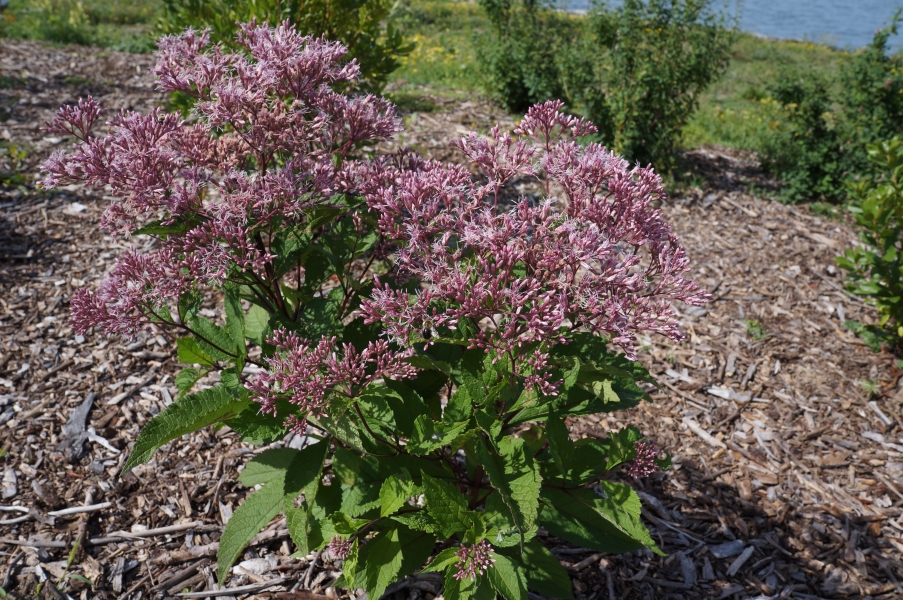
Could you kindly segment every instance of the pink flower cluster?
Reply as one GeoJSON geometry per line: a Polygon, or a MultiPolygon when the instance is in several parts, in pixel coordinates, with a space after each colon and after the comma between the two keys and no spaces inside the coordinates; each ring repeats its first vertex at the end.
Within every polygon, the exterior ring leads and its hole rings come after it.
{"type": "Polygon", "coordinates": [[[475,579],[477,574],[482,575],[495,564],[495,560],[492,556],[492,548],[484,539],[468,547],[462,544],[459,550],[455,553],[458,558],[456,565],[459,570],[454,574],[454,578],[458,580],[465,579],[475,579]]]}
{"type": "Polygon", "coordinates": [[[684,276],[690,263],[655,203],[664,198],[660,177],[648,168],[632,167],[598,143],[578,144],[572,138],[595,131],[590,123],[561,113],[561,102],[554,101],[532,107],[511,137],[494,128],[486,140],[470,134],[458,146],[485,174],[488,183],[475,182],[464,167],[424,161],[397,166],[385,163],[364,173],[359,184],[377,215],[383,233],[400,245],[395,261],[401,273],[418,279],[425,285],[416,296],[381,285],[361,307],[367,321],[383,323],[395,339],[408,344],[423,340],[424,332],[457,328],[464,320],[480,327],[469,338],[471,345],[521,360],[520,373],[546,393],[554,393],[555,385],[545,373],[549,347],[567,342],[568,331],[579,330],[606,335],[633,357],[636,331],[658,332],[676,340],[681,338],[671,305],[676,299],[695,306],[707,302],[708,294],[684,276]],[[499,191],[516,177],[542,179],[546,194],[537,202],[523,197],[511,208],[499,206],[499,191]]]}
{"type": "Polygon", "coordinates": [[[190,119],[156,110],[147,115],[125,110],[108,120],[109,135],[97,137],[90,134],[103,112],[93,97],[62,108],[46,130],[78,138],[74,151],[56,153],[45,162],[42,184],[49,188],[76,183],[105,189],[115,198],[103,215],[101,225],[108,232],[125,234],[153,220],[178,227],[140,260],[125,257],[96,294],[81,291],[73,303],[74,321],[80,332],[95,325],[109,332],[134,332],[150,309],[166,305],[188,288],[198,284],[219,285],[230,273],[239,272],[278,292],[277,284],[267,279],[267,269],[274,257],[268,243],[277,229],[303,223],[312,206],[336,204],[354,163],[347,156],[360,141],[386,139],[400,128],[391,103],[370,95],[353,97],[334,91],[331,86],[352,84],[358,76],[358,65],[341,61],[346,50],[340,44],[303,36],[287,23],[275,28],[251,23],[240,27],[237,53],[208,46],[207,34],[190,31],[160,40],[156,73],[161,91],[182,92],[195,101],[190,119]],[[146,285],[149,277],[168,274],[172,284],[146,285]]]}
{"type": "Polygon", "coordinates": [[[247,383],[252,396],[261,406],[261,412],[277,416],[277,400],[287,400],[298,408],[301,416],[290,415],[284,425],[297,433],[303,433],[308,415],[317,418],[327,414],[330,398],[334,393],[353,399],[368,385],[382,378],[405,379],[414,377],[417,370],[404,360],[413,354],[411,350],[393,351],[385,340],[373,341],[360,353],[351,344],[345,344],[339,350],[336,338],[323,337],[316,345],[301,338],[297,334],[279,329],[267,341],[278,349],[277,353],[265,359],[269,369],[256,375],[247,383]]]}
{"type": "Polygon", "coordinates": [[[338,559],[343,560],[350,554],[352,547],[352,543],[350,539],[337,536],[335,536],[329,542],[328,546],[333,555],[338,559]]]}
{"type": "Polygon", "coordinates": [[[634,448],[636,452],[636,456],[630,463],[626,469],[626,473],[630,476],[636,478],[641,478],[646,477],[658,471],[658,467],[655,461],[658,458],[659,450],[653,441],[641,440],[634,443],[634,448]]]}

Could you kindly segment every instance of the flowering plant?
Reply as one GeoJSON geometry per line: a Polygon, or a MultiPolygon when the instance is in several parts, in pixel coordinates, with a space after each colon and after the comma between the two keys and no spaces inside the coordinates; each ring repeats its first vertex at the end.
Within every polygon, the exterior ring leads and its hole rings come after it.
{"type": "Polygon", "coordinates": [[[615,475],[646,476],[670,462],[633,426],[601,438],[569,439],[566,417],[631,408],[648,395],[638,383],[652,378],[634,358],[635,332],[650,331],[680,338],[669,302],[704,303],[707,294],[683,277],[689,261],[653,202],[664,197],[659,178],[649,169],[632,168],[598,144],[578,145],[574,138],[593,132],[591,123],[564,115],[555,101],[533,107],[511,136],[493,128],[488,137],[466,136],[457,146],[485,175],[476,181],[464,167],[424,160],[410,153],[366,158],[361,145],[387,138],[399,128],[391,106],[374,96],[348,97],[330,87],[356,77],[355,64],[341,64],[342,46],[298,35],[291,27],[242,26],[236,52],[207,47],[205,35],[190,31],[161,41],[157,73],[161,87],[193,96],[196,108],[189,121],[175,115],[122,113],[110,120],[111,134],[96,138],[90,131],[102,112],[92,99],[62,109],[49,130],[74,134],[80,141],[73,152],[54,155],[46,165],[46,187],[82,182],[108,187],[115,198],[101,221],[108,231],[156,236],[151,251],[124,253],[95,293],[81,291],[71,302],[74,327],[129,335],[144,327],[178,332],[179,396],[142,429],[124,469],[145,462],[159,446],[206,425],[226,423],[251,443],[275,444],[245,465],[240,482],[260,487],[236,510],[222,536],[218,558],[220,579],[255,534],[282,511],[300,555],[326,548],[343,562],[343,576],[333,585],[364,589],[376,600],[393,581],[421,569],[444,572],[446,599],[480,595],[527,599],[528,588],[552,597],[571,598],[568,574],[536,538],[539,528],[586,548],[615,553],[656,546],[640,519],[639,497],[615,475]],[[506,184],[527,177],[543,187],[538,199],[506,200],[506,184]],[[312,442],[300,450],[277,444],[290,430],[312,442]],[[218,373],[219,385],[191,393],[201,376],[218,373]],[[199,312],[205,306],[222,306],[222,319],[210,320],[199,312]]]}

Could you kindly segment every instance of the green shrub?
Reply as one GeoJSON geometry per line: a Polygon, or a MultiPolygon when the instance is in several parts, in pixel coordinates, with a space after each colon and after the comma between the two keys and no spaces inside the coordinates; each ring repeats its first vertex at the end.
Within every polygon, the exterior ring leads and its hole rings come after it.
{"type": "Polygon", "coordinates": [[[781,178],[784,185],[783,196],[790,201],[815,200],[842,201],[847,195],[847,179],[874,176],[866,149],[869,145],[903,133],[903,54],[888,55],[888,38],[896,32],[900,18],[898,13],[887,28],[878,31],[869,45],[849,56],[834,82],[811,71],[784,72],[770,90],[771,96],[784,108],[779,124],[765,135],[760,148],[764,166],[781,178]]]}
{"type": "Polygon", "coordinates": [[[494,27],[493,35],[487,36],[481,56],[487,89],[510,110],[522,110],[531,103],[560,97],[575,111],[584,113],[598,125],[600,140],[631,160],[667,167],[680,140],[681,129],[697,106],[700,93],[726,69],[731,35],[720,16],[710,10],[712,0],[627,0],[617,8],[597,3],[586,20],[562,13],[534,0],[479,0],[494,27]]]}
{"type": "Polygon", "coordinates": [[[605,102],[596,101],[588,107],[589,117],[597,123],[608,118],[612,137],[607,140],[618,152],[642,163],[666,164],[680,141],[681,130],[697,106],[700,93],[725,71],[732,37],[720,17],[711,11],[712,0],[625,0],[619,8],[612,10],[600,5],[589,14],[602,60],[597,63],[598,86],[593,92],[605,102]]]}
{"type": "Polygon", "coordinates": [[[890,141],[871,145],[867,149],[868,156],[874,165],[884,171],[883,175],[875,181],[864,180],[852,186],[855,202],[850,208],[863,231],[860,236],[865,245],[848,249],[843,256],[837,257],[838,264],[848,272],[847,289],[854,294],[868,298],[877,306],[879,317],[878,327],[869,328],[876,334],[888,329],[897,331],[895,343],[898,347],[903,337],[903,262],[901,240],[903,232],[903,139],[896,137],[890,141]]]}
{"type": "Polygon", "coordinates": [[[365,91],[377,93],[382,90],[389,74],[399,67],[398,58],[408,53],[414,48],[405,42],[389,16],[394,0],[164,0],[165,14],[160,26],[166,33],[178,32],[188,27],[199,29],[209,28],[212,41],[233,44],[237,22],[248,22],[255,18],[257,22],[277,25],[286,20],[290,21],[304,35],[324,36],[329,40],[341,42],[348,50],[347,58],[358,60],[362,76],[359,84],[365,91]]]}
{"type": "Polygon", "coordinates": [[[842,141],[843,136],[832,108],[832,101],[827,81],[813,73],[793,75],[785,71],[770,90],[771,96],[782,106],[782,114],[776,127],[768,131],[762,140],[760,150],[763,166],[781,179],[783,186],[782,194],[788,200],[795,202],[808,199],[833,199],[842,190],[845,177],[847,152],[842,141]]]}

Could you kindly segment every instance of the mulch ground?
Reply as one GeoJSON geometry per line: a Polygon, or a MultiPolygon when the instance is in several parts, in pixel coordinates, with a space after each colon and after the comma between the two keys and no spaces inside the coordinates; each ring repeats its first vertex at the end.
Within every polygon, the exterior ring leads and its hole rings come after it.
{"type": "MultiPolygon", "coordinates": [[[[615,556],[597,554],[546,536],[542,538],[572,574],[577,599],[814,598],[903,597],[903,439],[901,371],[891,354],[873,352],[843,327],[846,319],[873,322],[876,312],[845,293],[832,257],[857,240],[853,227],[749,194],[771,186],[751,158],[713,147],[686,156],[706,183],[674,195],[663,207],[693,261],[693,276],[706,285],[716,299],[704,308],[678,307],[687,341],[673,345],[660,338],[645,339],[642,359],[661,384],[653,402],[633,411],[571,421],[573,436],[597,436],[634,421],[673,456],[674,468],[639,483],[646,521],[667,558],[644,552],[615,556]]],[[[259,448],[244,446],[229,429],[205,430],[176,442],[124,478],[117,475],[140,426],[172,400],[177,364],[173,350],[160,336],[144,335],[135,340],[74,335],[67,323],[68,301],[75,289],[96,284],[126,244],[101,235],[94,226],[106,199],[78,188],[47,193],[35,188],[33,176],[42,159],[63,141],[38,131],[59,105],[93,93],[107,108],[148,110],[162,99],[148,73],[153,57],[0,40],[0,136],[17,149],[0,154],[0,173],[25,175],[0,189],[0,445],[0,586],[14,596],[102,598],[160,598],[187,591],[191,597],[348,598],[330,585],[339,572],[329,552],[294,560],[284,521],[275,522],[254,540],[222,591],[215,580],[215,555],[221,526],[248,493],[234,481],[240,468],[259,448]],[[45,581],[66,581],[59,593],[45,581]]],[[[447,142],[465,131],[512,119],[483,102],[446,102],[437,98],[435,112],[408,114],[402,143],[439,158],[461,160],[447,142]]],[[[442,588],[433,576],[407,578],[390,589],[390,597],[434,600],[442,588]]]]}

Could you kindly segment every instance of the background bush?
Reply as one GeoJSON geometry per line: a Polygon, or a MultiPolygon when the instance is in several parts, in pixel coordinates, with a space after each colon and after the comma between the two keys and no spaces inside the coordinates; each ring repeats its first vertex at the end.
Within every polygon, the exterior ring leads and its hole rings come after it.
{"type": "Polygon", "coordinates": [[[873,144],[903,133],[903,54],[888,55],[888,39],[897,32],[899,12],[887,28],[877,31],[870,45],[850,55],[842,65],[833,81],[811,69],[799,69],[783,72],[768,92],[782,107],[778,126],[765,132],[759,148],[765,166],[783,180],[785,198],[791,201],[812,200],[842,201],[848,196],[847,180],[874,176],[874,162],[869,160],[867,148],[873,144]]]}
{"type": "Polygon", "coordinates": [[[303,35],[325,36],[329,40],[341,42],[348,50],[348,58],[357,60],[361,68],[360,87],[369,92],[380,92],[385,85],[388,75],[398,68],[400,58],[414,48],[403,39],[389,17],[394,0],[164,0],[165,14],[161,25],[166,33],[180,32],[188,26],[198,29],[211,28],[211,40],[229,44],[233,43],[237,22],[249,22],[254,18],[260,23],[276,25],[288,19],[303,35]]]}
{"type": "Polygon", "coordinates": [[[839,265],[848,272],[847,288],[851,293],[871,299],[878,308],[879,318],[878,327],[865,328],[870,333],[884,339],[891,338],[897,347],[903,339],[903,262],[901,242],[903,231],[903,139],[898,137],[888,141],[871,145],[867,149],[867,156],[881,175],[874,180],[863,180],[852,186],[854,201],[850,208],[863,231],[860,236],[865,245],[848,249],[843,256],[837,258],[839,265]],[[887,336],[887,330],[896,335],[887,336]]]}
{"type": "Polygon", "coordinates": [[[726,69],[732,36],[721,17],[711,10],[711,0],[627,0],[615,8],[598,2],[586,19],[560,12],[535,0],[480,0],[493,26],[480,55],[487,89],[510,110],[519,111],[531,103],[557,97],[565,100],[572,110],[586,114],[598,125],[600,140],[631,160],[667,167],[680,140],[681,130],[697,106],[700,93],[726,69]]]}

